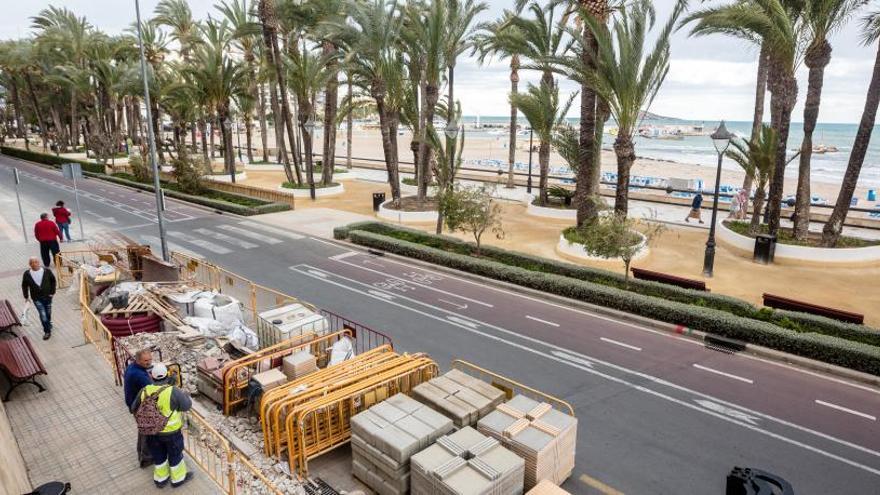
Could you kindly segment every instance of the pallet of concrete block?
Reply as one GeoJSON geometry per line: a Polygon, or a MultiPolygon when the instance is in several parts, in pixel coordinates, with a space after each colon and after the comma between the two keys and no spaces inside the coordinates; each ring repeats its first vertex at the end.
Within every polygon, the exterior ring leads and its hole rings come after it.
{"type": "Polygon", "coordinates": [[[403,495],[409,492],[410,460],[411,456],[432,444],[440,437],[454,431],[454,426],[450,419],[428,407],[403,394],[396,394],[388,399],[358,414],[351,419],[352,470],[354,475],[380,495],[403,495]]]}
{"type": "Polygon", "coordinates": [[[415,388],[413,392],[414,398],[451,418],[457,427],[472,426],[481,418],[492,411],[499,404],[504,400],[504,392],[487,383],[454,368],[445,374],[415,388]]]}
{"type": "Polygon", "coordinates": [[[547,480],[542,480],[544,481],[539,482],[536,486],[527,492],[527,495],[570,495],[570,493],[551,482],[547,480]]]}
{"type": "Polygon", "coordinates": [[[502,446],[496,439],[485,436],[469,426],[463,428],[452,434],[440,438],[431,446],[414,455],[410,460],[411,470],[411,495],[523,495],[524,460],[502,446]]]}
{"type": "Polygon", "coordinates": [[[565,481],[571,474],[574,466],[577,429],[577,419],[552,407],[548,403],[538,402],[523,395],[517,395],[506,403],[501,404],[491,413],[478,421],[477,430],[498,440],[507,448],[514,452],[525,460],[525,489],[530,489],[543,480],[548,480],[558,485],[565,481]]]}

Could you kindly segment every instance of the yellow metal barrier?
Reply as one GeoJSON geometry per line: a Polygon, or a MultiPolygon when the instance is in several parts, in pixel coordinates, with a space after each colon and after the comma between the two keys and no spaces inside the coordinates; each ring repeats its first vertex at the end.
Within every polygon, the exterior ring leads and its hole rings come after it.
{"type": "Polygon", "coordinates": [[[228,441],[207,422],[204,418],[194,411],[190,411],[186,416],[185,424],[183,429],[185,450],[192,459],[224,493],[231,493],[235,484],[234,474],[231,467],[233,460],[234,454],[228,441]]]}
{"type": "Polygon", "coordinates": [[[98,317],[92,312],[89,306],[90,300],[89,289],[86,274],[80,273],[80,282],[79,299],[81,310],[82,328],[85,341],[93,344],[105,360],[112,367],[117,386],[120,383],[119,378],[120,374],[116,362],[114,348],[114,338],[98,317]]]}
{"type": "Polygon", "coordinates": [[[103,246],[85,250],[68,250],[56,254],[54,261],[56,278],[58,287],[63,288],[69,286],[78,269],[84,264],[96,266],[102,261],[106,261],[117,269],[120,275],[130,278],[138,272],[130,268],[128,262],[128,252],[126,247],[103,246]]]}
{"type": "Polygon", "coordinates": [[[523,395],[539,402],[545,402],[550,404],[562,412],[566,412],[575,418],[575,413],[573,407],[567,402],[532,388],[510,379],[466,361],[460,360],[454,360],[451,365],[452,368],[460,371],[487,382],[505,392],[506,396],[506,400],[510,400],[514,395],[523,395]]]}

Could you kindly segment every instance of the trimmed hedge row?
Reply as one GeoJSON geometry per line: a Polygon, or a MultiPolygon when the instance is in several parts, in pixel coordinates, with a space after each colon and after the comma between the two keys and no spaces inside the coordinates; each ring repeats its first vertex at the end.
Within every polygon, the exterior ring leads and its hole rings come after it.
{"type": "Polygon", "coordinates": [[[97,163],[48,154],[11,147],[0,147],[3,154],[17,158],[53,166],[60,168],[63,163],[77,163],[81,164],[83,171],[102,174],[105,173],[105,166],[97,163]]]}
{"type": "Polygon", "coordinates": [[[836,337],[814,333],[801,333],[766,322],[738,316],[719,310],[640,294],[613,287],[551,273],[542,273],[485,259],[438,249],[363,230],[356,230],[350,227],[333,232],[338,237],[344,235],[357,244],[429,262],[558,295],[707,332],[724,336],[873,374],[880,375],[880,348],[836,337]]]}

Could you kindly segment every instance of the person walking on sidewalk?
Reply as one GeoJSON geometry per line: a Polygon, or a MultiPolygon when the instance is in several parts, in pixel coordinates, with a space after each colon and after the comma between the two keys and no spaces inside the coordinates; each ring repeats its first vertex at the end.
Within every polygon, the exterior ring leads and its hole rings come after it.
{"type": "Polygon", "coordinates": [[[154,463],[153,480],[157,487],[164,487],[170,479],[171,486],[176,488],[187,482],[193,474],[188,472],[183,456],[184,440],[181,430],[183,426],[183,413],[192,409],[192,400],[188,394],[173,385],[166,366],[162,363],[156,363],[150,371],[153,383],[145,386],[136,397],[130,408],[135,415],[140,430],[156,433],[148,433],[146,441],[154,463]],[[157,423],[156,419],[163,420],[157,423]]]}
{"type": "MultiPolygon", "coordinates": [[[[134,361],[126,368],[123,380],[125,405],[130,409],[138,395],[144,387],[153,383],[149,371],[152,367],[152,351],[147,348],[136,351],[134,357],[134,361]]],[[[138,462],[141,468],[145,468],[153,464],[146,442],[146,436],[139,431],[137,441],[138,462]]]]}
{"type": "Polygon", "coordinates": [[[34,227],[34,235],[40,246],[41,255],[44,266],[49,267],[54,259],[54,256],[60,251],[59,242],[61,238],[61,233],[56,223],[48,219],[48,213],[42,213],[39,220],[34,227]]]}
{"type": "Polygon", "coordinates": [[[51,315],[52,299],[56,291],[56,280],[51,270],[42,266],[39,259],[32,256],[29,260],[29,269],[24,272],[22,278],[22,290],[25,301],[32,301],[38,313],[44,332],[43,340],[48,340],[51,336],[52,328],[51,315]]]}
{"type": "Polygon", "coordinates": [[[72,214],[70,210],[66,208],[63,201],[58,201],[52,211],[56,223],[62,235],[62,241],[66,237],[67,242],[71,242],[70,232],[69,227],[70,229],[71,218],[72,214]]]}
{"type": "Polygon", "coordinates": [[[692,202],[691,209],[688,216],[684,219],[688,223],[691,218],[697,219],[701,225],[704,223],[701,217],[701,207],[703,200],[703,195],[698,191],[692,202]]]}

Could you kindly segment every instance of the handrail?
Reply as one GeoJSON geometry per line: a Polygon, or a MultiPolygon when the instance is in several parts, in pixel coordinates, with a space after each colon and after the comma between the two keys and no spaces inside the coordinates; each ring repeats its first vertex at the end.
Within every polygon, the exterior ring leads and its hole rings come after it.
{"type": "Polygon", "coordinates": [[[569,415],[576,417],[574,409],[568,402],[530,387],[471,363],[463,360],[456,359],[452,361],[451,366],[452,368],[478,378],[484,378],[479,375],[485,375],[491,377],[490,384],[506,392],[508,401],[516,393],[521,394],[534,399],[549,403],[564,412],[567,410],[569,415]]]}

